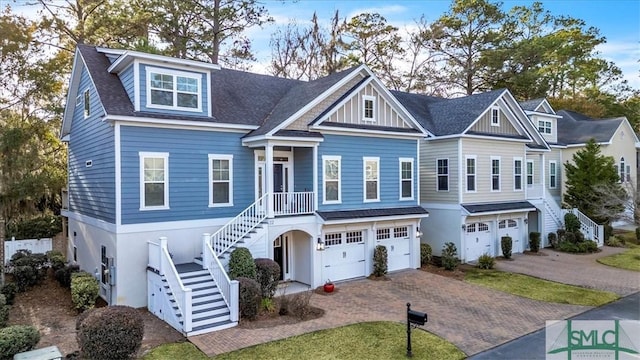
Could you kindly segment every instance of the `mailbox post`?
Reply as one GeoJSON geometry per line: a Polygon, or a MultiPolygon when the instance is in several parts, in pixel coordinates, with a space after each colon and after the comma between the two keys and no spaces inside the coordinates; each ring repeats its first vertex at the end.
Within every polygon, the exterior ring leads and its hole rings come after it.
{"type": "Polygon", "coordinates": [[[406,303],[407,309],[407,357],[412,357],[411,340],[411,325],[418,326],[424,325],[427,321],[427,314],[422,312],[415,311],[410,309],[411,303],[406,303]]]}

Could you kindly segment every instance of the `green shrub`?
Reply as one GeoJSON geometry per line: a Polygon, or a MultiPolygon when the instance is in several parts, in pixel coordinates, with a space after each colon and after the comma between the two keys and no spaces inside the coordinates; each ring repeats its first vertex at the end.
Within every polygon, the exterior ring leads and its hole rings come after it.
{"type": "Polygon", "coordinates": [[[0,328],[3,328],[7,326],[8,321],[9,317],[9,313],[10,307],[7,303],[6,298],[4,295],[0,294],[0,328]]]}
{"type": "Polygon", "coordinates": [[[276,306],[274,302],[273,298],[262,298],[261,303],[261,309],[263,309],[269,313],[271,313],[275,312],[275,308],[276,306]]]}
{"type": "Polygon", "coordinates": [[[487,253],[485,253],[479,257],[478,262],[478,268],[483,269],[491,269],[493,268],[495,264],[495,260],[492,256],[487,253]]]}
{"type": "Polygon", "coordinates": [[[454,270],[458,266],[459,262],[457,255],[457,248],[453,242],[446,242],[443,247],[441,259],[442,266],[447,270],[454,270]]]}
{"type": "Polygon", "coordinates": [[[564,218],[565,228],[567,232],[575,232],[579,230],[581,225],[579,220],[577,216],[571,213],[565,213],[564,218]]]}
{"type": "Polygon", "coordinates": [[[592,241],[588,240],[580,243],[574,243],[567,241],[561,242],[558,247],[558,250],[565,252],[572,253],[592,253],[598,251],[597,244],[592,241]]]}
{"type": "Polygon", "coordinates": [[[271,299],[275,294],[279,282],[281,269],[278,263],[273,260],[266,258],[255,259],[256,273],[256,280],[260,286],[261,290],[261,297],[271,299]]]}
{"type": "Polygon", "coordinates": [[[62,224],[61,217],[53,214],[49,214],[27,219],[19,219],[8,223],[6,227],[6,237],[9,238],[14,237],[17,239],[34,239],[51,238],[53,237],[62,231],[62,224]]]}
{"type": "Polygon", "coordinates": [[[432,257],[432,249],[430,245],[428,244],[422,243],[421,242],[420,247],[421,265],[425,265],[429,263],[431,261],[432,257]]]}
{"type": "Polygon", "coordinates": [[[72,274],[80,271],[79,265],[67,265],[62,268],[55,271],[55,277],[59,284],[64,287],[69,288],[71,284],[71,278],[72,274]]]}
{"type": "Polygon", "coordinates": [[[18,292],[17,285],[14,283],[5,283],[0,289],[0,293],[5,296],[7,306],[8,305],[13,305],[16,293],[18,292]]]}
{"type": "Polygon", "coordinates": [[[13,359],[14,355],[23,352],[31,350],[36,346],[40,339],[40,335],[38,331],[34,326],[22,325],[15,325],[0,329],[0,360],[9,360],[13,359]]]}
{"type": "Polygon", "coordinates": [[[571,232],[566,232],[565,236],[564,237],[564,241],[562,242],[568,242],[574,244],[578,243],[577,242],[577,239],[575,233],[571,232]]]}
{"type": "Polygon", "coordinates": [[[247,248],[243,247],[238,247],[231,253],[228,266],[229,266],[229,275],[231,279],[236,279],[240,277],[244,277],[252,279],[256,279],[256,266],[253,258],[250,252],[247,248]]]}
{"type": "Polygon", "coordinates": [[[535,253],[536,253],[540,250],[541,234],[538,232],[530,232],[529,237],[529,246],[531,251],[535,253]]]}
{"type": "Polygon", "coordinates": [[[593,253],[598,251],[597,243],[593,241],[588,240],[578,244],[578,247],[581,253],[593,253]]]}
{"type": "Polygon", "coordinates": [[[609,237],[613,235],[613,230],[614,230],[610,223],[605,223],[604,226],[604,240],[606,241],[609,237]]]}
{"type": "Polygon", "coordinates": [[[80,324],[77,334],[77,341],[80,347],[82,358],[98,360],[124,359],[128,359],[134,356],[141,345],[144,333],[144,322],[138,311],[131,307],[125,306],[109,306],[96,309],[88,314],[80,324]]]}
{"type": "Polygon", "coordinates": [[[288,312],[292,315],[301,320],[307,319],[312,312],[313,309],[310,304],[310,300],[312,295],[312,291],[307,291],[298,293],[291,295],[288,303],[288,312]]]}
{"type": "Polygon", "coordinates": [[[51,267],[54,271],[56,271],[64,267],[66,263],[66,258],[62,252],[55,250],[54,250],[46,252],[46,256],[51,267]]]}
{"type": "Polygon", "coordinates": [[[612,236],[607,240],[605,242],[607,246],[616,247],[624,247],[625,245],[625,243],[624,238],[619,237],[615,236],[612,236]]]}
{"type": "Polygon", "coordinates": [[[509,236],[503,236],[501,239],[501,247],[502,253],[504,258],[507,259],[511,258],[512,252],[512,238],[509,236]]]}
{"type": "Polygon", "coordinates": [[[585,241],[586,239],[584,234],[580,231],[575,231],[574,234],[576,239],[576,243],[581,243],[585,241]]]}
{"type": "Polygon", "coordinates": [[[243,277],[239,277],[235,279],[239,281],[239,308],[241,317],[250,320],[255,319],[258,313],[260,304],[261,306],[260,286],[257,281],[251,278],[243,277]]]}
{"type": "Polygon", "coordinates": [[[552,248],[556,248],[558,244],[558,238],[556,234],[557,233],[550,232],[548,235],[548,239],[549,243],[552,248]]]}
{"type": "Polygon", "coordinates": [[[38,283],[38,271],[30,266],[17,266],[13,268],[12,273],[19,292],[24,292],[30,287],[38,283]]]}
{"type": "Polygon", "coordinates": [[[45,279],[47,271],[48,260],[44,254],[35,253],[35,254],[28,250],[24,250],[20,249],[11,257],[10,264],[10,268],[17,286],[18,291],[24,291],[45,279]]]}
{"type": "Polygon", "coordinates": [[[557,231],[557,235],[558,243],[565,241],[566,231],[565,229],[558,229],[557,231]]]}
{"type": "Polygon", "coordinates": [[[374,265],[373,274],[374,276],[378,277],[386,275],[388,270],[388,255],[386,247],[382,245],[377,245],[374,250],[373,259],[373,267],[374,265]]]}
{"type": "Polygon", "coordinates": [[[81,312],[94,307],[99,294],[99,281],[90,274],[83,271],[72,273],[71,284],[71,289],[72,301],[76,310],[81,312]]]}

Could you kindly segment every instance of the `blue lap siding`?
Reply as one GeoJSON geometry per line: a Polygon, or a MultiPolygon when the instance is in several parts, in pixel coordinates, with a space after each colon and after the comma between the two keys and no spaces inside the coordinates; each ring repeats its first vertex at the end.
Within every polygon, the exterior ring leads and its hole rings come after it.
{"type": "Polygon", "coordinates": [[[312,148],[294,148],[294,192],[302,192],[313,191],[313,152],[312,148]]]}

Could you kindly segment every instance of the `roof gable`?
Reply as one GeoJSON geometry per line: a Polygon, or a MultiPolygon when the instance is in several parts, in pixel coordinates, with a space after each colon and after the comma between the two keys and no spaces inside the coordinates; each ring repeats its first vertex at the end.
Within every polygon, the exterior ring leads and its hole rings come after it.
{"type": "Polygon", "coordinates": [[[610,142],[616,131],[624,121],[628,122],[625,117],[608,119],[593,119],[583,114],[567,110],[561,110],[556,113],[561,116],[558,120],[557,124],[558,130],[558,141],[568,145],[586,144],[592,138],[599,143],[606,143],[610,142]]]}

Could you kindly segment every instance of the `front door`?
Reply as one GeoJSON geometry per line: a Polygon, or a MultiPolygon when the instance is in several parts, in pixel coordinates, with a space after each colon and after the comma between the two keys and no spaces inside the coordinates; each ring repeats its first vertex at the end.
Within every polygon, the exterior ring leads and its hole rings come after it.
{"type": "Polygon", "coordinates": [[[273,259],[280,267],[280,280],[289,280],[289,262],[288,258],[289,254],[289,237],[287,234],[283,234],[275,239],[273,243],[273,259]]]}

